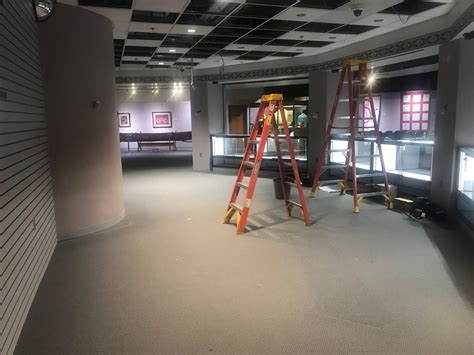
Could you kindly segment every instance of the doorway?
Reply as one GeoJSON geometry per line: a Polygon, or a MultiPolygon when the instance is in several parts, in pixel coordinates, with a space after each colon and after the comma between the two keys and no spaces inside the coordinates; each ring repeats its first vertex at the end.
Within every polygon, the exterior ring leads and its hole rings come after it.
{"type": "Polygon", "coordinates": [[[229,130],[229,134],[248,134],[248,122],[247,109],[247,105],[228,105],[229,130]]]}

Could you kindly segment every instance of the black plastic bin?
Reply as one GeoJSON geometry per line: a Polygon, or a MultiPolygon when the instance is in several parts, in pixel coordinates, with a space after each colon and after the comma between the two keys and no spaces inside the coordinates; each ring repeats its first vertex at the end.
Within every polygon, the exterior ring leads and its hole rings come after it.
{"type": "MultiPolygon", "coordinates": [[[[283,189],[282,191],[281,181],[279,177],[277,177],[273,179],[274,186],[275,198],[279,200],[283,200],[284,198],[283,189]]],[[[288,196],[290,192],[290,187],[288,184],[284,184],[287,195],[288,196]]]]}

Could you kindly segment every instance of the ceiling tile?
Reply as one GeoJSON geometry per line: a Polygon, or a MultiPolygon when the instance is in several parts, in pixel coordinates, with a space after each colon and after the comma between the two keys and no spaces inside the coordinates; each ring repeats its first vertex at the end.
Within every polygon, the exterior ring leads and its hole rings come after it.
{"type": "Polygon", "coordinates": [[[225,18],[224,16],[212,15],[202,14],[198,14],[190,13],[192,14],[184,13],[186,14],[182,14],[177,23],[180,24],[192,25],[196,25],[215,26],[225,18]]]}
{"type": "Polygon", "coordinates": [[[259,45],[243,44],[230,44],[223,49],[228,50],[233,50],[246,51],[250,51],[255,49],[260,46],[259,45]]]}
{"type": "Polygon", "coordinates": [[[335,29],[341,26],[340,24],[331,23],[311,22],[303,26],[298,28],[298,31],[310,32],[314,32],[325,33],[335,29]]]}
{"type": "Polygon", "coordinates": [[[298,0],[246,0],[246,3],[253,4],[273,5],[282,6],[289,6],[294,4],[297,3],[298,0]]]}
{"type": "Polygon", "coordinates": [[[280,39],[279,39],[275,39],[267,43],[267,45],[276,46],[293,46],[301,42],[301,40],[280,39]]]}
{"type": "Polygon", "coordinates": [[[144,56],[144,57],[148,56],[152,56],[156,49],[156,47],[135,46],[125,46],[124,56],[134,56],[132,57],[140,56],[144,56]]]}
{"type": "Polygon", "coordinates": [[[349,3],[349,0],[300,0],[298,4],[294,5],[297,7],[304,7],[322,9],[327,9],[332,10],[337,8],[347,3],[349,3]]]}
{"type": "Polygon", "coordinates": [[[170,31],[170,33],[175,34],[189,34],[188,29],[189,31],[190,27],[195,30],[194,35],[206,35],[215,28],[211,26],[192,25],[194,26],[179,24],[175,24],[170,31]]]}
{"type": "Polygon", "coordinates": [[[215,36],[224,36],[239,37],[245,34],[249,31],[249,29],[243,28],[228,28],[219,26],[210,32],[209,34],[215,36]]]}
{"type": "Polygon", "coordinates": [[[221,50],[218,54],[224,57],[225,57],[239,56],[244,54],[248,51],[242,50],[221,50]]]}
{"type": "Polygon", "coordinates": [[[444,2],[422,1],[405,1],[393,6],[391,6],[379,12],[384,13],[391,14],[398,15],[396,14],[403,15],[415,15],[423,13],[425,11],[444,5],[444,2]]]}
{"type": "Polygon", "coordinates": [[[297,21],[275,20],[273,19],[266,22],[258,28],[265,29],[274,30],[289,31],[299,27],[305,24],[305,22],[297,21]]]}
{"type": "Polygon", "coordinates": [[[227,15],[235,9],[240,4],[237,2],[220,1],[212,0],[191,0],[189,4],[185,9],[185,13],[208,14],[227,15]]]}
{"type": "Polygon", "coordinates": [[[147,63],[151,57],[152,56],[142,57],[136,56],[138,57],[130,56],[123,56],[122,59],[122,63],[127,62],[142,62],[147,63]]]}
{"type": "Polygon", "coordinates": [[[354,35],[363,33],[371,30],[377,28],[377,26],[372,26],[352,25],[346,25],[337,28],[329,32],[332,32],[330,33],[350,34],[354,34],[354,35]]]}
{"type": "Polygon", "coordinates": [[[86,6],[105,7],[118,8],[131,9],[132,7],[133,0],[78,0],[78,5],[82,6],[86,6]]]}
{"type": "Polygon", "coordinates": [[[281,31],[267,30],[256,29],[246,35],[245,37],[252,38],[260,38],[273,39],[278,37],[286,33],[285,31],[281,31]]]}
{"type": "Polygon", "coordinates": [[[145,40],[127,39],[126,41],[126,45],[129,46],[139,46],[152,47],[157,48],[161,43],[161,41],[145,40]]]}
{"type": "Polygon", "coordinates": [[[123,39],[127,38],[128,33],[130,24],[130,22],[126,21],[128,22],[115,22],[113,25],[113,37],[117,39],[123,39]]]}
{"type": "Polygon", "coordinates": [[[135,0],[134,9],[139,10],[155,11],[168,12],[174,12],[179,13],[184,10],[185,7],[189,0],[174,0],[170,1],[146,0],[135,0]]]}
{"type": "Polygon", "coordinates": [[[187,47],[174,47],[162,46],[155,52],[160,53],[164,53],[181,54],[186,52],[190,49],[187,47]]]}
{"type": "Polygon", "coordinates": [[[162,23],[171,24],[175,22],[179,15],[179,13],[164,12],[152,11],[134,10],[132,14],[132,21],[137,22],[158,23],[162,23]]]}
{"type": "Polygon", "coordinates": [[[130,24],[130,28],[129,31],[132,32],[158,33],[168,33],[173,26],[174,25],[168,24],[151,23],[141,22],[133,22],[133,20],[130,24]]]}
{"type": "Polygon", "coordinates": [[[266,18],[270,18],[281,12],[285,8],[278,6],[261,5],[247,4],[244,4],[232,15],[244,17],[266,18]]]}
{"type": "Polygon", "coordinates": [[[164,33],[160,33],[142,32],[129,32],[128,35],[127,39],[142,40],[152,40],[159,41],[163,40],[166,34],[164,33]]]}
{"type": "Polygon", "coordinates": [[[304,41],[294,46],[297,47],[310,47],[317,48],[322,47],[327,45],[332,44],[332,42],[324,41],[316,41],[313,40],[309,41],[304,41]]]}
{"type": "Polygon", "coordinates": [[[305,22],[312,21],[320,17],[327,15],[332,10],[322,9],[317,9],[297,7],[291,7],[280,13],[274,18],[280,20],[297,21],[301,21],[305,22]]]}
{"type": "Polygon", "coordinates": [[[312,40],[323,41],[335,42],[339,42],[347,40],[347,39],[352,37],[355,35],[347,34],[329,33],[325,33],[323,34],[319,34],[316,36],[312,38],[312,40]]]}
{"type": "Polygon", "coordinates": [[[235,41],[236,39],[235,37],[215,36],[207,36],[200,42],[203,43],[209,43],[213,44],[217,43],[227,45],[235,41]]]}
{"type": "Polygon", "coordinates": [[[279,37],[278,39],[282,39],[299,40],[301,41],[305,40],[309,40],[314,38],[323,34],[324,33],[312,32],[297,31],[293,31],[285,34],[279,37]]]}
{"type": "Polygon", "coordinates": [[[226,20],[222,23],[219,26],[226,27],[245,28],[252,29],[258,26],[263,23],[266,19],[255,18],[251,18],[237,17],[231,16],[226,20]]]}
{"type": "Polygon", "coordinates": [[[265,38],[246,37],[242,37],[235,41],[236,44],[263,44],[269,41],[269,39],[265,38]]]}
{"type": "Polygon", "coordinates": [[[197,35],[183,35],[169,34],[163,42],[161,47],[176,47],[189,48],[195,45],[203,36],[197,35]]]}
{"type": "Polygon", "coordinates": [[[103,7],[84,7],[84,9],[100,14],[108,18],[113,22],[129,22],[131,18],[132,14],[132,10],[128,9],[109,8],[103,7]]]}
{"type": "MultiPolygon", "coordinates": [[[[294,52],[280,52],[272,54],[269,56],[280,57],[293,57],[301,54],[301,52],[296,52],[292,51],[294,52]]],[[[288,50],[290,50],[289,48],[288,50]]]]}

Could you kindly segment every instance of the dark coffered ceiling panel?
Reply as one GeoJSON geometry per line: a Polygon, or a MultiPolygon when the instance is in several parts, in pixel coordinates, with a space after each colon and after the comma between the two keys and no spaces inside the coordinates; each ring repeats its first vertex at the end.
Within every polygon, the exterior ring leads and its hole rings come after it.
{"type": "Polygon", "coordinates": [[[116,67],[121,69],[142,67],[151,69],[173,67],[187,68],[193,65],[198,68],[237,64],[250,61],[266,60],[318,54],[360,41],[362,37],[366,40],[378,35],[397,30],[447,13],[453,6],[453,0],[424,1],[420,0],[363,1],[363,16],[357,17],[352,14],[353,4],[347,0],[154,0],[78,0],[78,6],[84,6],[110,18],[114,25],[114,55],[116,67]],[[191,57],[197,60],[190,65],[191,57]],[[393,6],[384,8],[387,3],[393,6]]]}

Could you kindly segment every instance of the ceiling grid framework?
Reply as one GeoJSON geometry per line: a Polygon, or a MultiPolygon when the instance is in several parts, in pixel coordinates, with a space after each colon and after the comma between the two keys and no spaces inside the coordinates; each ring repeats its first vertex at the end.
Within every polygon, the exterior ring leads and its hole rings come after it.
{"type": "Polygon", "coordinates": [[[208,68],[288,58],[314,55],[370,38],[446,14],[454,4],[455,0],[416,1],[388,0],[219,0],[58,0],[64,3],[80,6],[108,17],[114,24],[114,43],[115,65],[118,70],[134,69],[187,68],[208,68]],[[357,17],[352,12],[357,6],[364,9],[361,16],[357,17]]]}

